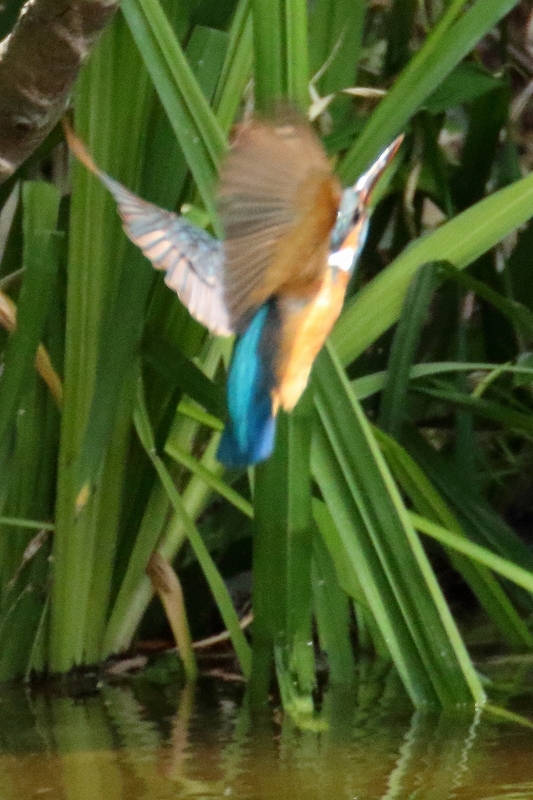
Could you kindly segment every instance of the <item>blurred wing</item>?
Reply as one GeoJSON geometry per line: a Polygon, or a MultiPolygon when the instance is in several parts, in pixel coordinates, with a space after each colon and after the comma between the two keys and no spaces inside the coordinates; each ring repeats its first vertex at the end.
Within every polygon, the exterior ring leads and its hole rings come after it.
{"type": "Polygon", "coordinates": [[[192,315],[212,332],[219,335],[231,335],[233,331],[224,301],[221,277],[224,260],[223,244],[182,217],[158,207],[139,198],[96,166],[82,143],[69,127],[64,126],[68,144],[75,154],[102,182],[114,197],[127,235],[142,251],[156,269],[166,271],[165,283],[173,289],[192,315]]]}
{"type": "Polygon", "coordinates": [[[223,244],[182,217],[144,201],[104,174],[100,174],[101,179],[114,197],[128,237],[138,246],[156,269],[165,271],[165,283],[176,292],[181,301],[192,315],[212,332],[218,335],[229,335],[233,332],[223,297],[221,274],[224,258],[223,244]]]}
{"type": "Polygon", "coordinates": [[[326,267],[331,232],[334,226],[340,201],[340,185],[332,174],[323,148],[306,122],[298,119],[279,125],[256,121],[242,127],[222,169],[219,192],[220,212],[225,231],[224,297],[234,328],[252,310],[280,291],[299,297],[313,296],[317,282],[322,276],[326,267]]]}

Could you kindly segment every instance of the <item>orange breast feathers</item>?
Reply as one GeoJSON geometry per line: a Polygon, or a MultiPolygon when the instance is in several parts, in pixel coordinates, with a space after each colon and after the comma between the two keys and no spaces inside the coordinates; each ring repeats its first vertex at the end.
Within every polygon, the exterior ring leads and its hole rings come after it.
{"type": "Polygon", "coordinates": [[[320,287],[313,299],[304,300],[288,295],[279,296],[278,303],[281,316],[281,328],[279,340],[279,350],[275,365],[277,384],[272,393],[272,408],[274,416],[280,407],[287,411],[292,410],[306,387],[311,369],[315,359],[323,345],[341,311],[347,286],[350,276],[348,272],[327,268],[324,273],[320,287]]]}

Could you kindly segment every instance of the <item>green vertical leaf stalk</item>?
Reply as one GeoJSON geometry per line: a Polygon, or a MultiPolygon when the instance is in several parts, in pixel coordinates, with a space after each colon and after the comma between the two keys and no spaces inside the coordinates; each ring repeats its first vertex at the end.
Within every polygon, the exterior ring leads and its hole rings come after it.
{"type": "Polygon", "coordinates": [[[277,675],[285,709],[300,720],[314,711],[311,693],[314,683],[314,658],[311,641],[311,618],[312,584],[311,580],[312,528],[309,462],[311,398],[306,397],[293,414],[279,416],[276,447],[272,458],[258,468],[255,486],[254,589],[253,598],[254,618],[253,665],[250,694],[253,705],[266,703],[272,659],[275,658],[277,675]]]}
{"type": "MultiPolygon", "coordinates": [[[[124,237],[119,235],[120,224],[107,193],[86,170],[76,165],[74,171],[69,250],[65,355],[65,393],[61,435],[56,506],[56,530],[54,540],[54,578],[51,608],[50,669],[63,673],[76,664],[98,661],[101,653],[99,636],[107,610],[105,606],[91,606],[91,595],[103,598],[109,595],[122,489],[121,473],[125,458],[129,428],[123,418],[115,426],[107,449],[99,454],[101,479],[84,504],[79,499],[78,462],[93,394],[100,347],[105,345],[103,327],[105,312],[117,286],[116,263],[124,249],[124,237]],[[104,556],[104,567],[98,562],[104,556]]],[[[142,137],[147,94],[146,74],[141,68],[125,23],[118,17],[104,35],[80,79],[76,101],[76,124],[98,163],[131,184],[139,169],[138,148],[142,137]],[[137,100],[133,117],[128,99],[135,93],[137,100]],[[110,70],[109,63],[117,63],[121,68],[110,70]],[[113,131],[110,125],[111,115],[114,121],[113,131]]],[[[128,404],[126,400],[122,410],[128,417],[128,404]]]]}
{"type": "Polygon", "coordinates": [[[320,423],[313,453],[313,471],[338,530],[339,536],[338,546],[342,548],[364,591],[367,603],[382,633],[408,692],[416,705],[439,704],[447,706],[483,700],[484,694],[472,664],[393,480],[380,453],[369,424],[351,392],[348,382],[331,347],[327,347],[320,356],[315,369],[316,402],[320,423]]]}

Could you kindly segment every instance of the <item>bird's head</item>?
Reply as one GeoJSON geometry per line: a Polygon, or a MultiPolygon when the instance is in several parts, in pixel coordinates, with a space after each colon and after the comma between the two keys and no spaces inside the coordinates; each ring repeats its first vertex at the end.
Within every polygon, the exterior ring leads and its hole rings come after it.
{"type": "Polygon", "coordinates": [[[329,265],[334,268],[350,271],[354,268],[365,242],[367,233],[371,207],[371,200],[374,189],[387,167],[394,157],[404,138],[402,133],[380,155],[367,171],[361,175],[354,185],[344,190],[338,212],[337,219],[331,238],[329,265]]]}

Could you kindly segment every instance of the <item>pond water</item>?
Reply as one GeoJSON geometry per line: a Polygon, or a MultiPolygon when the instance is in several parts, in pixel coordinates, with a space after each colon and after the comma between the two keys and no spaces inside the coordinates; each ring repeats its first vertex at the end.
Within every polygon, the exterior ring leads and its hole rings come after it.
{"type": "MultiPolygon", "coordinates": [[[[270,709],[258,715],[249,713],[242,684],[204,678],[194,691],[167,684],[135,679],[124,685],[79,686],[74,697],[10,687],[0,690],[0,800],[58,799],[65,800],[154,800],[158,798],[233,798],[237,800],[330,800],[369,800],[403,798],[442,800],[449,798],[472,800],[533,798],[533,729],[498,717],[487,711],[439,714],[414,712],[400,693],[369,683],[350,693],[329,690],[324,697],[321,717],[306,730],[297,729],[290,719],[270,709]]],[[[533,707],[529,693],[515,696],[514,710],[532,718],[533,707]]]]}

